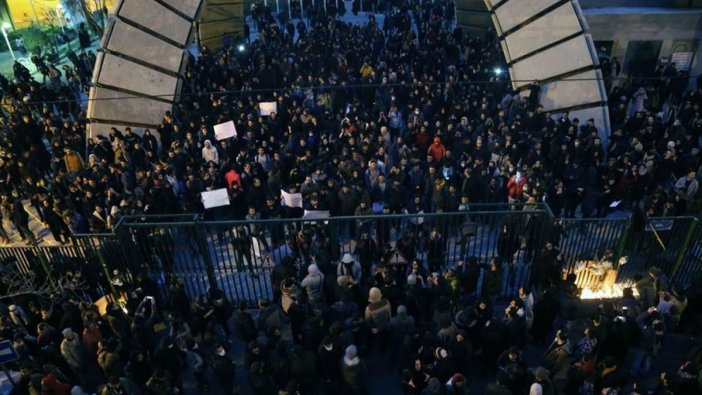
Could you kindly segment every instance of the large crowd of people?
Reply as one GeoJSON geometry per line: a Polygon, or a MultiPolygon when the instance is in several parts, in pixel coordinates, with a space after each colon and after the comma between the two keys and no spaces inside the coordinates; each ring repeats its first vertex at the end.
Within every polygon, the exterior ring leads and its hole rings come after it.
{"type": "Polygon", "coordinates": [[[626,81],[616,80],[610,96],[611,135],[607,142],[591,120],[570,118],[567,112],[556,118],[539,105],[538,80],[533,83],[529,97],[512,91],[505,75],[493,72],[504,65],[500,47],[493,34],[467,35],[454,25],[451,2],[428,2],[403,6],[386,13],[381,26],[372,15],[364,25],[352,25],[325,14],[316,14],[312,24],[276,21],[268,12],[257,16],[258,35],[250,44],[229,46],[213,54],[204,47],[200,56],[189,60],[180,101],[156,129],[137,133],[128,128],[112,130],[108,136],[86,136],[86,121],[79,101],[95,58],[91,53],[75,56],[74,67],[63,67],[67,75],[38,82],[17,62],[14,81],[2,78],[3,154],[0,170],[3,223],[0,241],[10,242],[15,228],[22,241],[34,238],[27,226],[28,214],[16,200],[30,201],[38,220],[47,226],[56,241],[67,242],[71,233],[110,232],[121,215],[203,212],[200,192],[227,187],[231,201],[230,209],[206,210],[206,218],[227,219],[297,217],[303,212],[280,205],[280,189],[304,195],[304,209],[329,210],[332,215],[388,213],[453,212],[474,203],[547,202],[556,216],[605,217],[610,211],[639,207],[650,217],[699,213],[700,116],[701,89],[680,90],[680,75],[670,63],[652,75],[635,75],[626,81]],[[213,125],[234,120],[238,137],[216,141],[213,125]],[[276,101],[276,114],[260,116],[258,103],[276,101]]]}
{"type": "MultiPolygon", "coordinates": [[[[534,80],[528,97],[512,90],[506,75],[494,72],[505,67],[500,47],[493,34],[467,35],[454,25],[454,7],[449,0],[388,6],[381,24],[371,14],[363,25],[348,24],[331,13],[315,12],[309,22],[275,18],[266,11],[256,13],[257,35],[217,52],[203,51],[188,61],[180,101],[154,130],[113,129],[108,136],[87,136],[82,99],[95,58],[87,52],[73,58],[63,77],[57,68],[40,83],[18,62],[14,80],[0,78],[2,92],[0,174],[0,242],[37,241],[29,225],[30,215],[47,226],[56,242],[69,243],[71,233],[109,233],[124,214],[203,213],[206,219],[268,219],[301,217],[303,210],[324,210],[335,216],[465,211],[476,203],[548,203],[556,217],[603,217],[616,209],[638,209],[649,217],[699,213],[702,79],[694,90],[685,90],[674,64],[621,81],[609,74],[611,134],[606,142],[593,122],[545,112],[539,103],[539,82],[534,80]],[[201,192],[227,188],[230,206],[204,210],[201,192]],[[233,120],[238,136],[218,141],[212,126],[233,120]],[[280,191],[302,194],[303,208],[282,206],[280,191]],[[261,116],[259,102],[276,102],[274,114],[261,116]]],[[[390,268],[378,255],[381,230],[359,226],[356,256],[344,254],[337,265],[321,255],[310,255],[301,270],[292,253],[279,261],[270,273],[274,298],[259,301],[256,315],[215,287],[201,296],[188,295],[176,280],[165,293],[145,274],[119,285],[128,297],[124,308],[111,303],[101,315],[96,306],[72,292],[47,299],[15,298],[0,310],[0,337],[12,340],[20,357],[16,392],[22,394],[175,394],[183,391],[183,378],[192,378],[204,393],[209,386],[228,393],[289,394],[369,394],[370,361],[384,360],[396,373],[398,386],[407,394],[465,394],[482,382],[488,394],[616,394],[620,393],[695,394],[700,391],[701,346],[693,348],[680,368],[648,381],[651,366],[669,332],[686,331],[699,336],[702,299],[694,285],[685,291],[653,267],[616,303],[605,303],[592,314],[583,312],[573,274],[561,279],[562,257],[551,242],[535,257],[547,271],[502,306],[501,256],[484,266],[472,258],[447,269],[440,258],[390,268]],[[237,366],[234,359],[236,340],[245,343],[244,360],[237,366]],[[536,363],[526,360],[536,345],[546,350],[536,363]],[[244,370],[246,379],[235,379],[235,372],[244,370]]],[[[427,244],[417,248],[430,250],[437,232],[427,232],[427,244]]]]}
{"type": "MultiPolygon", "coordinates": [[[[506,395],[564,394],[569,395],[629,394],[696,395],[702,387],[702,310],[702,296],[698,282],[685,290],[674,284],[656,267],[649,270],[616,301],[603,301],[595,310],[580,302],[574,274],[540,288],[523,287],[506,305],[488,296],[476,296],[476,262],[469,262],[443,274],[430,273],[416,261],[406,271],[381,265],[368,274],[350,254],[345,254],[337,267],[330,262],[313,263],[300,272],[291,258],[274,267],[271,279],[277,291],[273,299],[259,299],[255,313],[247,303],[230,300],[222,290],[212,287],[198,297],[189,297],[180,281],[173,281],[164,295],[153,280],[139,273],[128,283],[115,284],[127,296],[123,304],[108,303],[92,304],[91,291],[81,292],[82,277],[74,274],[63,291],[41,297],[20,295],[0,303],[0,338],[10,340],[19,359],[8,365],[15,383],[13,394],[37,394],[164,395],[190,393],[277,395],[368,394],[380,391],[419,395],[475,394],[506,395]],[[681,361],[677,356],[681,350],[670,350],[669,336],[684,338],[696,336],[681,361]],[[675,367],[654,377],[655,359],[674,359],[675,367]]],[[[486,288],[496,274],[494,261],[483,280],[486,288]]],[[[543,260],[553,251],[544,251],[543,260]]]]}

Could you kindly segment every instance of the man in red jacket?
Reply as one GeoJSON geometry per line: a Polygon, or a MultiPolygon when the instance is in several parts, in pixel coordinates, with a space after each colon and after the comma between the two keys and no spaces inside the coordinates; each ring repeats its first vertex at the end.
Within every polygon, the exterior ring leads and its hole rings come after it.
{"type": "Polygon", "coordinates": [[[508,196],[508,202],[512,203],[516,202],[520,200],[523,194],[523,190],[524,186],[527,182],[526,177],[522,176],[521,172],[517,171],[515,175],[511,176],[507,184],[508,196]]]}
{"type": "Polygon", "coordinates": [[[436,163],[440,162],[444,155],[446,151],[445,146],[441,143],[441,138],[437,136],[433,140],[433,144],[429,146],[427,154],[433,157],[433,158],[436,163]]]}

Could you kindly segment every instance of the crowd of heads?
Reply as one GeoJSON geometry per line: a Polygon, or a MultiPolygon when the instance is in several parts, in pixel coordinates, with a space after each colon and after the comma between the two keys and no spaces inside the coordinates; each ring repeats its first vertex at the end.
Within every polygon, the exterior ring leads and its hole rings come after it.
{"type": "MultiPolygon", "coordinates": [[[[85,281],[76,273],[64,289],[47,296],[16,295],[0,303],[0,338],[11,341],[19,359],[9,364],[19,394],[129,394],[177,394],[189,389],[206,393],[271,395],[301,394],[375,394],[377,385],[419,395],[467,394],[476,391],[487,394],[658,394],[693,395],[700,392],[702,353],[701,321],[702,296],[698,283],[685,290],[671,282],[658,268],[652,268],[622,293],[622,299],[603,301],[597,306],[585,304],[579,298],[574,274],[546,285],[522,286],[512,298],[498,299],[501,281],[498,261],[482,267],[474,259],[442,274],[429,272],[419,261],[390,267],[375,259],[370,266],[345,253],[338,262],[319,261],[300,268],[293,257],[286,257],[270,273],[274,296],[256,303],[232,301],[222,290],[212,286],[202,295],[190,295],[179,280],[171,281],[168,289],[160,289],[157,282],[141,274],[111,284],[122,297],[118,303],[99,297],[95,287],[81,291],[85,281]],[[656,359],[673,357],[680,350],[671,350],[667,337],[684,337],[697,336],[683,358],[674,357],[676,366],[655,377],[656,359]]],[[[544,249],[544,258],[553,251],[544,249]]]]}
{"type": "MultiPolygon", "coordinates": [[[[539,103],[539,81],[532,82],[528,97],[512,90],[505,76],[494,72],[505,63],[493,34],[466,34],[455,25],[452,2],[401,3],[386,12],[381,24],[370,14],[366,23],[351,25],[331,14],[315,13],[309,23],[274,19],[264,7],[256,12],[257,36],[212,53],[205,48],[187,63],[180,101],[154,130],[113,129],[108,136],[86,137],[86,122],[80,101],[95,59],[88,54],[77,57],[65,80],[54,71],[40,84],[17,62],[14,81],[0,79],[3,97],[0,177],[2,241],[11,241],[13,226],[23,240],[35,241],[24,204],[27,200],[58,242],[67,242],[71,233],[110,232],[123,215],[201,212],[209,219],[271,219],[301,216],[301,209],[280,206],[280,190],[302,194],[304,210],[328,210],[333,216],[461,211],[476,203],[547,202],[556,216],[604,216],[619,208],[639,208],[648,216],[698,213],[702,87],[687,91],[674,64],[624,80],[617,79],[618,67],[609,67],[611,137],[591,121],[546,113],[539,103]],[[200,193],[226,187],[231,205],[205,211],[200,193]],[[232,120],[238,136],[218,141],[212,126],[232,120]],[[259,102],[276,102],[276,113],[261,117],[259,102]]],[[[45,300],[13,300],[0,320],[0,335],[15,342],[20,392],[64,394],[96,389],[100,394],[173,393],[182,390],[183,372],[189,371],[202,389],[214,384],[230,394],[235,390],[232,340],[244,341],[245,384],[256,394],[368,393],[369,359],[386,358],[407,394],[466,394],[473,383],[489,382],[484,391],[494,394],[595,393],[654,390],[662,394],[696,394],[702,353],[695,347],[680,368],[662,375],[651,389],[642,386],[668,332],[683,329],[699,334],[699,294],[670,286],[660,270],[645,274],[618,304],[603,303],[594,314],[584,315],[573,276],[534,282],[535,291],[523,287],[503,311],[497,300],[504,289],[499,259],[483,267],[473,260],[443,273],[419,261],[393,267],[382,264],[377,232],[362,232],[357,258],[344,254],[337,265],[320,258],[299,270],[285,257],[271,272],[274,299],[259,301],[257,317],[216,288],[194,298],[177,281],[162,295],[156,283],[142,275],[125,287],[126,308],[111,303],[103,310],[75,295],[45,300]],[[527,363],[527,345],[542,344],[547,348],[536,363],[527,363]]],[[[432,249],[432,235],[424,247],[409,239],[407,248],[432,249]]],[[[557,259],[550,249],[538,259],[557,259]]]]}
{"type": "MultiPolygon", "coordinates": [[[[639,207],[649,216],[690,214],[699,211],[700,121],[699,110],[702,91],[680,89],[681,74],[671,63],[649,75],[637,75],[622,81],[605,72],[613,86],[610,98],[611,137],[593,121],[545,112],[539,103],[539,81],[531,83],[529,96],[512,90],[505,74],[494,73],[504,65],[499,43],[492,34],[466,34],[454,24],[452,2],[428,2],[389,9],[380,25],[371,13],[366,23],[351,25],[330,14],[314,13],[311,22],[276,21],[266,7],[256,13],[257,36],[212,53],[206,48],[188,61],[180,101],[156,129],[137,133],[128,128],[113,128],[108,136],[86,137],[86,121],[78,100],[94,60],[88,53],[75,60],[74,74],[40,83],[20,69],[14,81],[2,79],[4,130],[1,183],[7,217],[25,240],[24,214],[12,209],[13,192],[30,201],[57,241],[66,242],[70,233],[109,232],[122,215],[203,212],[201,192],[227,187],[232,205],[226,210],[206,210],[208,219],[242,219],[251,212],[255,218],[294,217],[302,213],[280,206],[280,190],[303,193],[305,209],[328,210],[334,215],[352,215],[372,207],[392,213],[457,211],[462,204],[514,202],[547,202],[556,216],[605,216],[615,210],[639,207]],[[212,126],[232,120],[238,136],[218,141],[212,126]],[[275,101],[276,113],[261,117],[258,103],[275,101]]],[[[605,65],[616,75],[618,68],[605,65]]]]}

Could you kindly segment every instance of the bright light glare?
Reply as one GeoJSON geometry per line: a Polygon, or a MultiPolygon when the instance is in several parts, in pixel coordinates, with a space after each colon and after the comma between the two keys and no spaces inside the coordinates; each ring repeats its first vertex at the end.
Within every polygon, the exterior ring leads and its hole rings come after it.
{"type": "Polygon", "coordinates": [[[245,46],[242,44],[241,43],[238,47],[238,51],[240,52],[244,52],[245,50],[245,46]]]}
{"type": "Polygon", "coordinates": [[[589,287],[583,288],[581,291],[580,299],[585,300],[612,299],[621,298],[623,293],[624,288],[632,288],[635,296],[638,296],[638,293],[633,283],[617,283],[613,284],[611,288],[607,288],[593,289],[589,287]]]}
{"type": "Polygon", "coordinates": [[[501,68],[497,67],[496,66],[493,70],[494,74],[498,76],[502,74],[503,72],[503,70],[501,68]]]}
{"type": "Polygon", "coordinates": [[[12,28],[12,25],[9,23],[7,22],[2,23],[2,26],[1,26],[3,30],[8,30],[12,28]]]}

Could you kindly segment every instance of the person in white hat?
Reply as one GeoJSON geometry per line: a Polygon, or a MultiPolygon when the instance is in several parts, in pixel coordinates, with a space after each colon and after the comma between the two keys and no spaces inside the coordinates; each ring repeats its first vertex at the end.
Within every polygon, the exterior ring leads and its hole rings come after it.
{"type": "Polygon", "coordinates": [[[9,315],[14,324],[21,327],[26,328],[30,323],[29,317],[22,307],[14,304],[9,306],[9,315]]]}
{"type": "Polygon", "coordinates": [[[362,268],[359,262],[354,259],[350,253],[345,253],[339,263],[337,267],[337,278],[343,276],[351,279],[352,285],[356,285],[360,284],[362,277],[362,268]]]}

